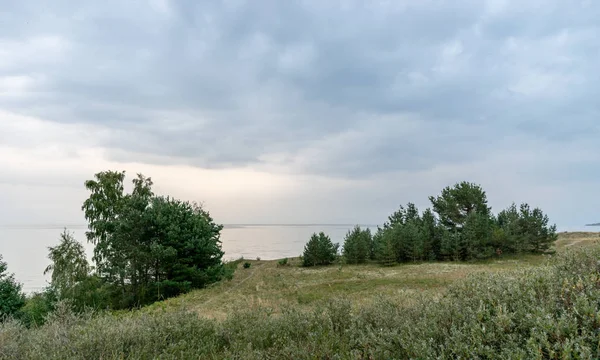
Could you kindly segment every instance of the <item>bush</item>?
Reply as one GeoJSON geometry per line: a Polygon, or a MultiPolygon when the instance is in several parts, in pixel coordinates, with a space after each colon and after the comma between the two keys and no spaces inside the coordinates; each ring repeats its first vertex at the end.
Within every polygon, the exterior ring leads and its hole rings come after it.
{"type": "Polygon", "coordinates": [[[57,300],[55,292],[50,288],[42,292],[32,294],[26,298],[25,304],[20,311],[18,317],[27,327],[32,327],[39,326],[44,324],[47,316],[54,311],[57,300]]]}
{"type": "Polygon", "coordinates": [[[303,259],[303,266],[307,266],[328,265],[333,263],[336,260],[339,244],[333,244],[329,236],[325,235],[322,231],[318,235],[314,233],[304,248],[303,259]]]}
{"type": "Polygon", "coordinates": [[[243,266],[245,269],[246,267],[246,269],[251,267],[251,264],[249,262],[245,262],[243,266]]]}
{"type": "Polygon", "coordinates": [[[284,266],[288,265],[288,259],[286,256],[286,258],[279,260],[278,263],[279,266],[284,266]]]}
{"type": "Polygon", "coordinates": [[[19,310],[25,305],[25,297],[22,291],[22,285],[15,280],[14,275],[7,272],[7,263],[2,260],[2,255],[0,255],[0,323],[7,317],[16,315],[19,310]]]}
{"type": "Polygon", "coordinates": [[[546,266],[517,270],[507,273],[490,273],[473,275],[452,285],[441,298],[415,297],[415,304],[396,304],[394,297],[382,297],[356,308],[342,298],[316,303],[314,311],[305,312],[292,308],[284,308],[279,316],[274,316],[266,309],[244,309],[232,312],[226,320],[215,321],[202,318],[194,311],[159,312],[155,313],[131,312],[118,316],[108,314],[77,316],[70,312],[70,307],[59,307],[44,326],[28,330],[12,320],[0,325],[0,359],[107,359],[130,358],[275,359],[312,359],[316,358],[347,359],[582,359],[599,358],[598,333],[600,326],[600,285],[599,270],[600,248],[572,251],[555,258],[546,266]]]}

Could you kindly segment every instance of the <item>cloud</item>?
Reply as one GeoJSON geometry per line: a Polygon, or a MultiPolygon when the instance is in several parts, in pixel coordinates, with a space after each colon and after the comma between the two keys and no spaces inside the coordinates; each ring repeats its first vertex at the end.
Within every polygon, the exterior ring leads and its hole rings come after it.
{"type": "MultiPolygon", "coordinates": [[[[590,202],[591,182],[599,165],[597,138],[600,133],[597,65],[600,55],[598,19],[600,6],[593,1],[516,1],[504,0],[331,2],[230,0],[217,2],[151,0],[153,1],[55,2],[51,5],[12,2],[0,15],[0,164],[11,171],[0,173],[1,186],[21,186],[41,177],[50,184],[77,186],[86,176],[107,166],[145,169],[155,172],[176,171],[180,178],[164,176],[169,192],[182,184],[181,177],[204,176],[219,180],[203,181],[203,186],[231,187],[210,198],[224,215],[251,220],[252,202],[265,208],[255,219],[269,219],[269,207],[277,204],[281,218],[331,216],[332,208],[316,213],[317,201],[344,207],[364,205],[360,214],[337,214],[337,219],[379,218],[406,198],[424,198],[452,181],[481,178],[490,189],[498,189],[497,201],[524,196],[551,207],[558,218],[569,216],[548,198],[550,189],[566,200],[565,188],[577,184],[578,201],[590,202]],[[247,197],[247,204],[234,211],[234,198],[250,191],[270,199],[258,201],[259,195],[247,197]],[[284,210],[286,201],[300,204],[296,210],[284,210]],[[261,191],[261,183],[273,190],[271,195],[261,191]],[[387,193],[398,192],[398,199],[390,199],[387,193]]],[[[201,196],[195,189],[181,195],[201,196]]]]}

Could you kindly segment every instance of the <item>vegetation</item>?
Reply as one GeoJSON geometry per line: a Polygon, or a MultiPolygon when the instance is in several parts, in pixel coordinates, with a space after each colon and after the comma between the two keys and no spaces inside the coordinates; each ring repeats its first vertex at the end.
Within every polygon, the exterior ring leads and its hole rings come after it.
{"type": "Polygon", "coordinates": [[[328,265],[333,263],[336,259],[339,247],[339,244],[333,244],[329,236],[325,235],[322,231],[318,234],[313,234],[307,244],[305,245],[303,255],[303,266],[307,266],[328,265]]]}
{"type": "MultiPolygon", "coordinates": [[[[234,310],[222,320],[207,319],[190,308],[181,307],[170,311],[140,311],[117,315],[104,314],[79,316],[60,304],[44,326],[28,330],[14,320],[0,325],[0,358],[45,359],[196,358],[214,359],[231,358],[257,359],[272,358],[312,359],[317,358],[358,359],[420,358],[427,359],[474,358],[500,359],[513,358],[541,359],[596,358],[600,356],[597,333],[600,328],[600,288],[599,267],[600,247],[573,250],[569,247],[545,264],[498,272],[475,273],[454,283],[438,296],[414,294],[411,304],[396,301],[396,296],[372,295],[373,301],[356,306],[346,297],[331,296],[313,304],[312,308],[287,307],[275,314],[267,307],[234,310]]],[[[294,271],[313,272],[323,278],[319,269],[298,268],[294,271]]],[[[444,264],[421,264],[404,267],[440,267],[444,264]]]]}
{"type": "Polygon", "coordinates": [[[65,229],[57,246],[49,248],[49,258],[52,262],[45,272],[51,274],[51,284],[45,293],[33,296],[29,302],[31,322],[37,323],[41,320],[35,313],[54,308],[56,301],[63,300],[69,303],[74,311],[80,312],[88,308],[97,309],[120,309],[136,307],[183,293],[195,288],[200,288],[224,278],[231,278],[232,268],[223,265],[219,236],[222,226],[214,223],[208,212],[196,204],[154,195],[151,188],[153,182],[139,173],[133,181],[133,190],[129,195],[124,192],[124,172],[107,171],[96,174],[94,180],[86,181],[85,185],[91,194],[82,207],[88,223],[87,239],[95,245],[93,258],[95,266],[89,265],[82,245],[65,229]]]}
{"type": "Polygon", "coordinates": [[[21,290],[23,286],[15,280],[14,275],[8,273],[7,263],[3,261],[2,255],[0,255],[0,322],[4,320],[5,317],[10,316],[14,316],[23,306],[25,302],[25,297],[21,290]]]}
{"type": "Polygon", "coordinates": [[[387,221],[374,237],[374,256],[384,265],[406,262],[439,260],[444,261],[461,261],[491,258],[500,254],[543,253],[550,251],[557,238],[555,225],[550,226],[548,217],[539,208],[531,209],[528,204],[521,204],[519,211],[514,204],[507,209],[500,212],[497,217],[492,214],[491,209],[487,204],[486,192],[479,186],[465,181],[444,189],[438,197],[429,197],[434,211],[427,209],[421,214],[413,203],[409,203],[406,207],[400,206],[399,210],[389,216],[387,221]]]}
{"type": "Polygon", "coordinates": [[[362,229],[358,226],[348,232],[345,238],[343,248],[343,255],[348,263],[354,264],[363,263],[370,259],[372,251],[371,250],[373,241],[370,229],[362,229]]]}
{"type": "Polygon", "coordinates": [[[124,172],[107,171],[84,183],[90,194],[82,208],[88,221],[87,239],[95,245],[92,265],[88,262],[82,245],[65,229],[58,245],[49,248],[51,283],[45,291],[24,298],[21,289],[0,258],[0,315],[8,316],[0,326],[0,358],[250,358],[588,358],[600,356],[596,332],[600,331],[600,267],[597,261],[600,249],[573,250],[599,239],[597,234],[585,235],[561,234],[561,240],[541,209],[513,205],[494,216],[482,187],[466,181],[444,188],[439,196],[429,198],[433,207],[420,212],[414,204],[401,205],[374,234],[357,226],[346,234],[339,258],[339,245],[323,232],[312,234],[301,257],[269,261],[239,259],[225,264],[219,238],[223,226],[215,224],[207,211],[196,204],[153,195],[151,179],[137,174],[131,193],[124,193],[124,172]],[[347,266],[325,267],[341,259],[347,266]],[[117,311],[152,304],[137,311],[117,311]],[[248,269],[235,274],[237,268],[248,269]],[[216,284],[221,279],[233,280],[216,284]]]}
{"type": "Polygon", "coordinates": [[[108,287],[111,298],[111,308],[127,308],[141,305],[180,294],[194,288],[199,288],[223,278],[224,272],[219,236],[222,226],[214,223],[208,212],[198,205],[152,194],[152,180],[140,174],[133,180],[133,192],[125,194],[123,184],[125,173],[108,171],[96,174],[94,180],[89,180],[84,184],[91,194],[82,207],[90,228],[86,235],[88,240],[94,244],[94,260],[96,264],[96,273],[108,287]]]}

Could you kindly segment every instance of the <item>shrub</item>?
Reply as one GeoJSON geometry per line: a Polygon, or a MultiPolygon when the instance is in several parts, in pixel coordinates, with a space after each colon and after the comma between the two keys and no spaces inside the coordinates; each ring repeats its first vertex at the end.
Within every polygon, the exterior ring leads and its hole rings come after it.
{"type": "Polygon", "coordinates": [[[251,267],[251,264],[249,262],[245,262],[243,266],[245,269],[246,267],[246,269],[251,267]]]}
{"type": "Polygon", "coordinates": [[[25,304],[20,311],[18,317],[27,327],[31,327],[43,325],[48,315],[54,311],[57,300],[55,292],[50,288],[49,288],[42,292],[29,295],[26,299],[25,304]]]}
{"type": "Polygon", "coordinates": [[[278,263],[279,266],[284,266],[288,265],[288,259],[286,256],[286,258],[279,260],[278,263]]]}
{"type": "Polygon", "coordinates": [[[314,233],[304,248],[303,259],[303,266],[329,265],[335,261],[337,255],[339,244],[333,244],[329,236],[325,235],[322,231],[318,234],[314,233]]]}
{"type": "Polygon", "coordinates": [[[128,358],[277,359],[312,359],[316,358],[343,359],[582,359],[599,358],[598,333],[600,326],[600,288],[599,269],[600,248],[571,251],[554,258],[549,265],[503,273],[490,273],[473,275],[450,286],[441,298],[415,297],[415,304],[397,304],[393,296],[376,298],[372,304],[362,304],[358,309],[342,298],[329,299],[323,302],[315,301],[313,312],[284,307],[278,317],[263,308],[243,309],[233,312],[223,322],[202,318],[195,312],[182,310],[156,313],[130,312],[117,316],[106,314],[78,316],[70,311],[70,307],[61,306],[49,317],[46,324],[36,329],[27,329],[12,320],[0,325],[0,359],[109,359],[128,358]]]}
{"type": "Polygon", "coordinates": [[[7,272],[7,263],[2,260],[2,255],[0,255],[0,323],[6,316],[13,316],[25,305],[25,297],[22,291],[22,285],[15,280],[14,275],[7,272]]]}

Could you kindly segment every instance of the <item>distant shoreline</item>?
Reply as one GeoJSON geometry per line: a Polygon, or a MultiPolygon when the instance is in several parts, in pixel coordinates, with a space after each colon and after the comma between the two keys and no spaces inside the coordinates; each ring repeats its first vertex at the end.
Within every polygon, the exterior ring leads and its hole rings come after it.
{"type": "MultiPolygon", "coordinates": [[[[258,223],[254,224],[221,224],[226,228],[260,227],[353,227],[357,225],[361,227],[373,227],[382,226],[378,224],[315,224],[308,223],[306,224],[265,224],[258,223]]],[[[0,224],[0,229],[13,229],[52,230],[68,228],[69,229],[83,229],[87,228],[87,224],[69,224],[65,225],[51,224],[0,224]]]]}

